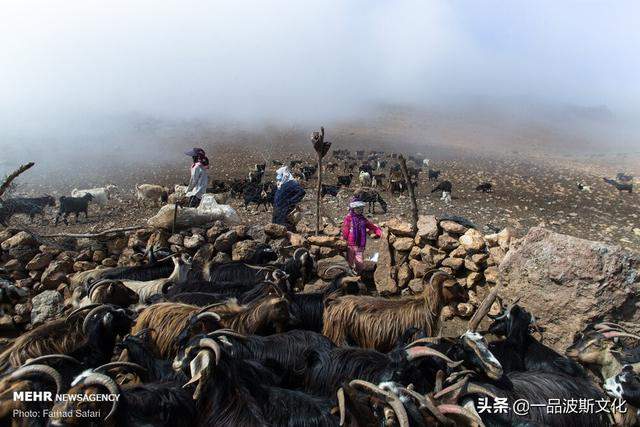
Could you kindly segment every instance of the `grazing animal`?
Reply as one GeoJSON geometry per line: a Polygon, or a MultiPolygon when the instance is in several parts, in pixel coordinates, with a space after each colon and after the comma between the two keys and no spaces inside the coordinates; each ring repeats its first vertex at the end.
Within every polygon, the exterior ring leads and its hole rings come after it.
{"type": "Polygon", "coordinates": [[[269,182],[262,184],[251,182],[245,186],[243,196],[245,209],[252,203],[256,203],[258,210],[262,204],[263,205],[266,213],[269,205],[273,205],[276,190],[275,185],[271,182],[269,182]]]}
{"type": "Polygon", "coordinates": [[[77,224],[79,214],[83,212],[85,213],[85,219],[88,219],[88,208],[89,202],[93,200],[93,196],[90,194],[86,194],[81,197],[70,197],[62,196],[59,200],[59,210],[55,219],[55,225],[57,225],[61,216],[65,224],[68,225],[67,217],[72,213],[75,215],[75,219],[77,224]]]}
{"type": "Polygon", "coordinates": [[[388,352],[393,348],[401,335],[410,327],[415,327],[425,331],[429,337],[437,334],[442,308],[452,303],[466,301],[466,294],[462,287],[447,272],[435,271],[431,276],[422,293],[418,295],[395,299],[367,296],[345,296],[327,299],[325,303],[323,326],[323,334],[330,338],[337,346],[351,343],[364,348],[371,348],[383,352],[388,352]]]}
{"type": "Polygon", "coordinates": [[[439,178],[440,173],[441,175],[441,171],[439,170],[436,171],[436,170],[429,169],[428,172],[428,180],[431,181],[437,181],[439,178]]]}
{"type": "Polygon", "coordinates": [[[441,200],[445,201],[446,204],[451,203],[451,201],[452,183],[450,181],[446,180],[441,182],[435,187],[431,190],[431,194],[437,191],[442,191],[442,193],[441,200]]]}
{"type": "Polygon", "coordinates": [[[578,190],[582,192],[591,193],[592,193],[592,189],[591,186],[584,185],[583,183],[579,182],[578,181],[577,186],[578,190]]]}
{"type": "Polygon", "coordinates": [[[54,197],[47,195],[41,197],[31,198],[21,197],[8,199],[4,201],[0,201],[0,224],[7,226],[7,222],[14,214],[28,214],[31,222],[33,222],[35,215],[38,214],[44,216],[44,210],[46,206],[55,206],[55,202],[54,197]]]}
{"type": "Polygon", "coordinates": [[[337,186],[340,187],[349,187],[351,183],[353,178],[353,174],[348,174],[350,175],[338,176],[337,179],[337,186]]]}
{"type": "Polygon", "coordinates": [[[386,178],[386,174],[382,173],[380,174],[373,174],[372,177],[372,181],[371,186],[375,188],[382,187],[383,185],[384,179],[386,178]]]}
{"type": "Polygon", "coordinates": [[[101,206],[106,205],[112,194],[117,188],[115,185],[110,185],[103,187],[94,188],[88,189],[80,189],[74,188],[71,192],[71,197],[81,197],[87,194],[91,194],[93,197],[93,202],[101,206]]]}
{"type": "Polygon", "coordinates": [[[334,186],[322,184],[321,189],[321,195],[322,199],[325,195],[329,195],[335,197],[337,196],[339,190],[339,186],[334,186]]]}
{"type": "Polygon", "coordinates": [[[305,181],[307,181],[312,178],[312,176],[316,173],[317,167],[318,166],[305,166],[301,168],[301,173],[305,181]]]}
{"type": "Polygon", "coordinates": [[[425,167],[429,167],[430,161],[430,159],[423,159],[422,164],[425,167]]]}
{"type": "Polygon", "coordinates": [[[252,184],[258,184],[261,182],[264,175],[264,170],[254,170],[249,172],[248,178],[248,182],[252,184]]]}
{"type": "Polygon", "coordinates": [[[232,197],[238,197],[244,193],[244,190],[247,186],[249,184],[247,180],[234,179],[231,183],[230,186],[230,192],[232,197]]]}
{"type": "Polygon", "coordinates": [[[371,176],[369,172],[361,171],[358,178],[361,185],[361,186],[366,187],[370,187],[371,185],[371,176]]]}
{"type": "Polygon", "coordinates": [[[631,175],[626,175],[625,173],[621,172],[616,175],[616,180],[620,182],[628,183],[633,181],[634,177],[631,175]]]}
{"type": "Polygon", "coordinates": [[[384,213],[388,212],[387,211],[387,204],[377,191],[370,189],[360,189],[354,193],[354,197],[358,200],[363,202],[368,203],[368,213],[375,213],[375,202],[379,203],[384,213]]]}
{"type": "Polygon", "coordinates": [[[387,161],[385,160],[378,160],[376,163],[376,169],[379,170],[384,169],[386,167],[387,163],[387,161]]]}
{"type": "Polygon", "coordinates": [[[136,196],[139,204],[142,203],[151,202],[160,205],[168,201],[169,188],[158,185],[150,184],[141,184],[139,185],[135,184],[136,196]]]}
{"type": "Polygon", "coordinates": [[[616,187],[620,192],[625,191],[632,193],[633,188],[633,184],[631,183],[623,183],[613,180],[607,178],[603,178],[603,180],[607,183],[612,185],[616,187]]]}
{"type": "Polygon", "coordinates": [[[392,194],[395,193],[402,193],[407,190],[407,186],[403,178],[399,180],[390,180],[387,188],[392,194]]]}
{"type": "Polygon", "coordinates": [[[492,183],[488,182],[483,182],[475,188],[475,191],[480,191],[485,193],[492,192],[493,190],[493,188],[492,183]]]}

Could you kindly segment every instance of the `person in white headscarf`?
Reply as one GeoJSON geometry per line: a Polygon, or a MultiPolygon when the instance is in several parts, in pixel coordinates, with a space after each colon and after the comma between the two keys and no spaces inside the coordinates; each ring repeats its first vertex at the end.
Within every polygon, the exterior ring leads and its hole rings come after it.
{"type": "Polygon", "coordinates": [[[276,182],[278,188],[274,197],[274,205],[272,221],[273,223],[285,225],[289,231],[294,231],[296,225],[290,220],[290,215],[297,205],[303,198],[306,192],[293,176],[287,166],[283,166],[276,171],[276,182]]]}

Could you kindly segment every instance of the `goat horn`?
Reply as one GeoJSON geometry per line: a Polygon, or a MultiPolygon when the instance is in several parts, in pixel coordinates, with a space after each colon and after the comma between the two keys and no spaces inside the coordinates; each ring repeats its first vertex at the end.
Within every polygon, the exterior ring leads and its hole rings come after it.
{"type": "Polygon", "coordinates": [[[123,368],[131,368],[131,370],[139,374],[147,375],[147,369],[136,363],[123,361],[115,361],[117,362],[112,362],[105,364],[93,369],[94,372],[99,373],[105,373],[111,369],[120,367],[123,368]]]}
{"type": "Polygon", "coordinates": [[[499,289],[499,285],[495,285],[491,291],[483,300],[481,304],[476,311],[472,317],[469,322],[468,329],[471,331],[475,332],[482,319],[484,318],[491,308],[492,304],[496,300],[499,289]]]}
{"type": "Polygon", "coordinates": [[[509,305],[507,307],[503,313],[497,317],[496,316],[495,320],[499,320],[502,319],[507,316],[519,301],[520,301],[521,297],[517,297],[516,300],[509,305]]]}
{"type": "Polygon", "coordinates": [[[344,426],[346,417],[346,412],[345,399],[344,390],[342,387],[338,389],[337,394],[338,405],[340,417],[339,422],[339,426],[344,426]]]}
{"type": "Polygon", "coordinates": [[[219,345],[216,341],[211,338],[203,338],[199,340],[199,347],[206,348],[211,350],[214,352],[216,361],[216,365],[218,364],[221,356],[221,350],[219,345]]]}
{"type": "Polygon", "coordinates": [[[621,327],[617,326],[615,327],[607,325],[603,325],[601,324],[599,325],[595,325],[594,328],[597,331],[602,333],[607,332],[615,331],[620,332],[626,332],[626,330],[621,327]]]}
{"type": "Polygon", "coordinates": [[[83,321],[82,328],[83,333],[87,334],[87,329],[91,318],[92,316],[101,312],[102,311],[108,310],[110,307],[101,304],[96,307],[93,308],[85,317],[83,321]]]}
{"type": "Polygon", "coordinates": [[[218,302],[216,303],[210,304],[201,308],[198,313],[199,314],[206,312],[211,308],[218,306],[224,305],[226,303],[224,302],[218,302]]]}
{"type": "Polygon", "coordinates": [[[619,324],[612,322],[608,322],[604,321],[606,322],[601,322],[595,325],[594,326],[595,329],[599,330],[605,327],[614,328],[616,328],[620,330],[624,330],[624,327],[623,327],[619,324]]]}
{"type": "Polygon", "coordinates": [[[36,373],[43,374],[48,376],[55,382],[56,386],[56,394],[60,393],[62,385],[62,378],[59,372],[55,369],[50,366],[42,364],[29,364],[31,365],[21,367],[9,375],[8,379],[11,380],[19,379],[25,376],[36,373]]]}
{"type": "Polygon", "coordinates": [[[324,271],[324,275],[325,275],[330,271],[334,269],[338,269],[343,271],[343,272],[347,273],[350,271],[344,266],[338,265],[334,265],[329,267],[324,271]]]}
{"type": "Polygon", "coordinates": [[[367,390],[379,397],[384,399],[391,407],[394,411],[398,420],[399,427],[409,427],[409,420],[405,409],[401,401],[392,393],[381,389],[374,384],[363,380],[352,380],[349,385],[354,388],[358,388],[367,390]]]}
{"type": "Polygon", "coordinates": [[[438,392],[433,395],[434,399],[438,399],[450,393],[460,389],[463,387],[468,380],[468,377],[464,377],[464,378],[457,382],[445,388],[438,392]]]}
{"type": "Polygon", "coordinates": [[[606,338],[627,337],[638,339],[640,340],[640,336],[633,334],[625,332],[613,331],[609,332],[604,332],[602,335],[606,338]]]}
{"type": "Polygon", "coordinates": [[[470,394],[481,394],[485,395],[494,399],[496,399],[499,397],[497,395],[488,389],[478,384],[473,383],[469,383],[461,394],[461,396],[464,396],[470,394]]]}
{"type": "Polygon", "coordinates": [[[437,407],[439,411],[443,414],[456,414],[468,419],[473,425],[477,425],[481,427],[484,427],[482,420],[465,408],[458,405],[448,404],[442,404],[437,407]]]}
{"type": "Polygon", "coordinates": [[[237,338],[242,340],[246,340],[247,336],[230,329],[219,329],[215,331],[209,333],[206,335],[212,337],[223,336],[228,336],[237,338]]]}
{"type": "Polygon", "coordinates": [[[102,304],[93,303],[78,308],[72,311],[67,317],[65,321],[65,322],[69,322],[71,320],[83,311],[88,310],[90,310],[102,304]]]}
{"type": "Polygon", "coordinates": [[[416,346],[405,349],[407,356],[407,360],[410,361],[423,357],[431,356],[432,357],[436,357],[445,360],[448,367],[457,367],[463,363],[463,361],[454,361],[442,353],[436,350],[429,347],[423,346],[416,346]]]}
{"type": "Polygon", "coordinates": [[[307,249],[301,247],[297,249],[296,249],[293,254],[293,258],[296,259],[298,258],[298,254],[302,252],[307,252],[307,249]]]}
{"type": "MultiPolygon", "coordinates": [[[[91,373],[83,380],[82,384],[86,386],[93,385],[98,385],[103,387],[107,389],[111,395],[116,395],[120,394],[119,388],[114,380],[106,375],[99,373],[91,373]]],[[[105,418],[106,421],[114,414],[117,408],[118,404],[118,400],[114,399],[112,403],[112,406],[109,412],[105,418]]]]}
{"type": "Polygon", "coordinates": [[[52,360],[65,360],[74,363],[74,364],[81,365],[80,361],[73,357],[65,354],[50,354],[48,355],[40,356],[35,358],[29,359],[25,362],[24,366],[27,366],[35,364],[42,364],[40,363],[52,360]]]}
{"type": "Polygon", "coordinates": [[[424,407],[438,420],[441,424],[446,425],[450,424],[449,420],[443,414],[439,412],[435,405],[431,401],[431,400],[421,395],[413,390],[406,388],[398,388],[403,392],[417,401],[420,405],[420,409],[424,407]]]}
{"type": "Polygon", "coordinates": [[[424,337],[426,338],[421,338],[414,341],[408,344],[405,348],[405,349],[411,347],[422,344],[435,344],[439,343],[442,339],[442,337],[424,337]]]}
{"type": "Polygon", "coordinates": [[[221,318],[217,313],[213,312],[202,312],[200,313],[199,313],[195,316],[194,321],[198,321],[203,319],[206,318],[211,318],[217,322],[220,322],[221,318]]]}

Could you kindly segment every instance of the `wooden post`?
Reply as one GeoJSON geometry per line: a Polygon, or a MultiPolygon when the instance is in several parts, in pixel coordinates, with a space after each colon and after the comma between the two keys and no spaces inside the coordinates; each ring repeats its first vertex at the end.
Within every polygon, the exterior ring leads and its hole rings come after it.
{"type": "Polygon", "coordinates": [[[0,198],[10,186],[12,181],[18,176],[33,166],[34,166],[34,162],[30,162],[23,165],[7,176],[3,183],[0,186],[0,198]]]}
{"type": "Polygon", "coordinates": [[[324,127],[321,127],[320,132],[316,131],[312,132],[310,138],[316,153],[318,178],[317,183],[316,206],[316,227],[315,234],[319,236],[320,228],[320,204],[321,198],[322,176],[322,159],[327,153],[332,143],[324,140],[324,127]]]}
{"type": "Polygon", "coordinates": [[[174,204],[174,209],[172,225],[172,234],[175,234],[176,228],[177,219],[178,209],[178,204],[177,199],[174,204]]]}
{"type": "Polygon", "coordinates": [[[403,176],[408,189],[409,194],[412,205],[412,230],[413,234],[417,233],[418,209],[414,191],[413,184],[409,175],[405,159],[403,155],[400,155],[398,158],[403,176]]]}
{"type": "Polygon", "coordinates": [[[321,190],[322,184],[322,158],[319,153],[316,153],[318,174],[317,185],[316,209],[316,228],[315,232],[316,236],[319,235],[321,218],[320,211],[321,190]]]}

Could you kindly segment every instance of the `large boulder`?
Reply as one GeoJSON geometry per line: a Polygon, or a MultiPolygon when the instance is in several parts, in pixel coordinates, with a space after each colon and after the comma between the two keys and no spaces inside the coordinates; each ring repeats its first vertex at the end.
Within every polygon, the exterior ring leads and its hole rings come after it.
{"type": "Polygon", "coordinates": [[[633,332],[640,333],[640,311],[636,308],[640,301],[638,294],[640,287],[640,254],[624,250],[620,247],[559,234],[543,228],[536,227],[531,229],[527,235],[509,250],[499,267],[499,281],[506,285],[503,296],[522,297],[519,304],[533,313],[545,329],[545,343],[562,352],[571,343],[574,333],[582,330],[592,321],[625,321],[635,326],[633,332]]]}
{"type": "Polygon", "coordinates": [[[0,245],[3,250],[8,250],[12,248],[23,246],[31,246],[29,247],[37,246],[37,242],[35,238],[29,233],[25,231],[21,231],[13,236],[3,241],[1,245],[0,245]]]}
{"type": "Polygon", "coordinates": [[[61,314],[63,310],[63,299],[61,294],[54,290],[46,290],[33,297],[32,302],[31,319],[31,323],[35,325],[42,323],[55,318],[61,314]]]}
{"type": "Polygon", "coordinates": [[[349,265],[345,258],[341,256],[337,255],[332,257],[322,259],[317,261],[317,273],[319,277],[325,280],[331,280],[343,271],[342,269],[333,269],[327,273],[328,269],[333,266],[338,266],[348,270],[350,269],[349,265]]]}
{"type": "Polygon", "coordinates": [[[397,218],[393,218],[387,221],[386,225],[391,233],[397,236],[410,237],[414,236],[412,229],[411,223],[402,220],[397,218]]]}

